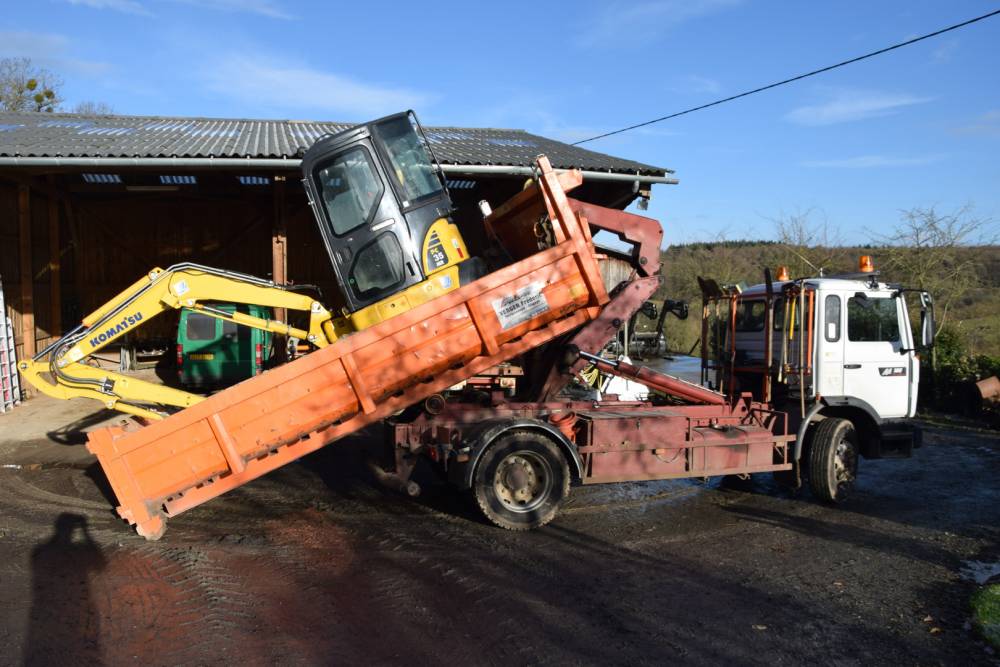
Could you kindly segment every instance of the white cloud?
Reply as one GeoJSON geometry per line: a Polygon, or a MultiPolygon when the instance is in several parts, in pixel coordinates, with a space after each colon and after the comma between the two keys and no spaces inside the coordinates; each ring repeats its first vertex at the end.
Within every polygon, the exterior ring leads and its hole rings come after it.
{"type": "Polygon", "coordinates": [[[250,13],[270,18],[289,20],[295,18],[272,0],[171,0],[183,4],[195,5],[201,8],[234,12],[250,13]]]}
{"type": "Polygon", "coordinates": [[[0,56],[30,58],[34,64],[54,70],[61,74],[68,72],[91,76],[105,73],[112,68],[109,63],[82,59],[70,56],[71,42],[65,35],[50,33],[42,33],[26,31],[0,31],[0,56]]]}
{"type": "MultiPolygon", "coordinates": [[[[475,112],[464,117],[461,122],[470,126],[522,129],[530,133],[569,143],[589,138],[607,131],[606,127],[567,122],[567,115],[559,112],[560,102],[557,95],[548,91],[541,92],[524,89],[492,90],[492,97],[476,108],[475,112]]],[[[585,144],[583,148],[602,150],[585,144]]]]}
{"type": "Polygon", "coordinates": [[[70,4],[84,6],[96,9],[108,9],[137,15],[152,16],[151,12],[142,4],[136,0],[67,0],[70,4]]]}
{"type": "Polygon", "coordinates": [[[685,133],[681,131],[669,129],[661,123],[636,128],[623,134],[633,133],[639,135],[658,137],[668,137],[683,136],[685,133]]]}
{"type": "Polygon", "coordinates": [[[405,88],[362,82],[337,74],[299,65],[278,63],[259,55],[255,57],[235,55],[224,58],[205,70],[205,84],[209,90],[238,99],[251,109],[256,108],[266,112],[287,111],[294,113],[307,111],[331,114],[333,120],[351,121],[374,117],[410,108],[427,107],[432,96],[405,88]]]}
{"type": "Polygon", "coordinates": [[[694,74],[680,77],[675,84],[669,87],[670,91],[681,93],[708,94],[714,95],[722,92],[722,86],[717,80],[694,74]]]}
{"type": "Polygon", "coordinates": [[[892,167],[924,166],[941,160],[944,156],[900,157],[881,155],[866,155],[851,158],[807,161],[802,163],[805,167],[858,169],[892,167]]]}
{"type": "MultiPolygon", "coordinates": [[[[615,128],[606,118],[603,124],[572,122],[579,115],[567,107],[565,94],[561,91],[547,90],[534,90],[522,87],[516,88],[495,88],[469,113],[459,118],[442,119],[442,124],[459,123],[472,127],[516,128],[551,139],[571,143],[591,138],[615,128]]],[[[597,142],[583,144],[580,148],[599,152],[632,151],[639,137],[669,137],[681,135],[682,132],[667,128],[665,123],[643,127],[624,133],[605,138],[597,142]]]]}
{"type": "Polygon", "coordinates": [[[942,63],[951,61],[954,54],[957,50],[959,44],[958,40],[948,40],[940,46],[932,51],[932,58],[935,62],[942,63]]]}
{"type": "Polygon", "coordinates": [[[578,38],[579,45],[585,47],[606,46],[620,46],[623,38],[632,43],[644,42],[661,35],[668,30],[688,20],[711,14],[717,11],[740,4],[743,0],[651,0],[644,2],[616,2],[606,5],[582,29],[578,38]]]}
{"type": "Polygon", "coordinates": [[[902,108],[931,101],[933,98],[915,96],[907,94],[839,89],[830,91],[827,96],[828,100],[824,103],[799,107],[785,115],[786,120],[802,125],[813,126],[829,125],[891,115],[899,112],[902,108]]]}
{"type": "Polygon", "coordinates": [[[7,55],[27,56],[32,57],[42,53],[56,53],[65,51],[69,43],[68,38],[63,35],[50,33],[41,33],[26,31],[0,31],[0,54],[7,55]]]}
{"type": "Polygon", "coordinates": [[[990,137],[1000,137],[1000,109],[995,109],[982,114],[973,120],[971,124],[953,128],[952,133],[960,135],[964,135],[990,137]]]}
{"type": "MultiPolygon", "coordinates": [[[[273,0],[158,0],[161,2],[168,1],[180,4],[192,5],[204,9],[255,14],[270,18],[289,20],[295,18],[273,0]]],[[[95,9],[117,11],[137,15],[154,16],[147,5],[137,0],[64,0],[70,4],[89,7],[95,9]]]]}

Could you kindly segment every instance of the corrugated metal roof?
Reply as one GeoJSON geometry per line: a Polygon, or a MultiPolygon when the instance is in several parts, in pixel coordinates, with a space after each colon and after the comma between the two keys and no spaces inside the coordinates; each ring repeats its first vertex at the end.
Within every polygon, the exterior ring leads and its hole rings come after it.
{"type": "MultiPolygon", "coordinates": [[[[254,120],[30,113],[0,113],[0,157],[163,158],[298,158],[320,136],[351,127],[346,123],[279,120],[254,120]]],[[[445,127],[428,127],[426,132],[439,160],[444,164],[470,165],[530,166],[538,154],[546,154],[555,167],[663,177],[670,170],[591,151],[518,130],[445,127]]]]}

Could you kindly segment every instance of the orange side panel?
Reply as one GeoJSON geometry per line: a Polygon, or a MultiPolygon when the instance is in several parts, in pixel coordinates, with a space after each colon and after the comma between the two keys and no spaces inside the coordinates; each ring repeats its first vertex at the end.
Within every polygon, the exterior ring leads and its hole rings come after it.
{"type": "MultiPolygon", "coordinates": [[[[607,299],[588,232],[566,203],[559,178],[549,169],[546,160],[542,165],[541,188],[535,193],[566,232],[566,240],[553,247],[534,254],[440,298],[219,393],[164,420],[130,432],[115,428],[92,432],[88,447],[99,459],[120,503],[118,513],[151,540],[162,534],[164,517],[175,515],[249,481],[458,382],[571,331],[598,315],[607,299]]],[[[497,229],[524,222],[499,216],[492,222],[497,229]]]]}

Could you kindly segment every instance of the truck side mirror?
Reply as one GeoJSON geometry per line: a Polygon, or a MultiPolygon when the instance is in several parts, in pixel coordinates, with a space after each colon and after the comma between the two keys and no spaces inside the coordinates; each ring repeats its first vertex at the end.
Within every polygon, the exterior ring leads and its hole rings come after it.
{"type": "Polygon", "coordinates": [[[935,324],[933,300],[929,293],[925,292],[920,292],[921,312],[920,322],[921,334],[921,345],[925,348],[929,348],[933,346],[936,330],[935,324]]]}

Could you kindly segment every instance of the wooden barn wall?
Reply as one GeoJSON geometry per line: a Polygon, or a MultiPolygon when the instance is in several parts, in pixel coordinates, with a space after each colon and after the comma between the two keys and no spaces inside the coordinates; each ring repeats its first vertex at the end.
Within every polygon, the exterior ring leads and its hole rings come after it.
{"type": "Polygon", "coordinates": [[[287,224],[287,261],[289,281],[299,285],[310,284],[318,286],[322,293],[322,302],[331,310],[340,309],[343,305],[328,256],[303,190],[296,180],[294,186],[290,183],[284,198],[287,224]]]}
{"type": "MultiPolygon", "coordinates": [[[[74,286],[78,304],[76,320],[97,308],[154,267],[166,268],[180,262],[192,262],[267,277],[271,270],[271,231],[275,208],[270,197],[258,196],[229,200],[172,193],[160,195],[97,199],[78,198],[74,201],[73,212],[78,262],[74,286]]],[[[176,321],[176,314],[167,314],[143,326],[136,334],[144,337],[172,337],[176,321]]]]}
{"type": "Polygon", "coordinates": [[[263,268],[270,268],[270,225],[272,212],[270,202],[227,202],[189,198],[152,198],[77,200],[74,206],[74,223],[77,240],[78,272],[76,276],[82,314],[91,311],[156,266],[164,268],[177,263],[189,261],[257,274],[263,268]]]}
{"type": "MultiPolygon", "coordinates": [[[[81,318],[114,296],[152,268],[191,262],[272,278],[273,232],[284,228],[288,281],[320,286],[326,306],[335,310],[342,306],[329,261],[297,177],[265,187],[218,193],[196,189],[156,193],[111,193],[68,191],[65,185],[79,182],[77,175],[58,176],[52,191],[43,177],[37,177],[30,196],[31,244],[36,349],[41,350],[56,336],[76,325],[81,318]],[[57,216],[62,331],[54,331],[50,294],[52,274],[49,214],[54,210],[57,216]],[[56,192],[55,206],[50,208],[48,192],[56,192]]],[[[18,186],[14,181],[0,178],[0,269],[8,315],[13,319],[18,356],[24,357],[18,224],[18,186]]],[[[455,218],[462,228],[473,255],[483,248],[478,200],[486,199],[495,207],[521,189],[522,179],[481,180],[475,189],[452,191],[456,206],[455,218]]],[[[173,338],[178,317],[173,312],[151,321],[135,334],[143,338],[173,338]]],[[[626,189],[605,190],[585,186],[572,194],[580,198],[606,204],[621,198],[626,189]]],[[[304,316],[289,315],[292,322],[303,323],[304,316]]]]}
{"type": "Polygon", "coordinates": [[[7,316],[13,320],[18,359],[22,353],[20,337],[21,333],[20,313],[21,309],[20,270],[20,261],[17,201],[17,188],[10,184],[0,182],[0,279],[2,283],[7,316]]]}
{"type": "MultiPolygon", "coordinates": [[[[34,324],[34,336],[37,349],[42,349],[58,335],[53,324],[51,289],[53,261],[50,252],[49,198],[35,190],[30,190],[29,204],[30,212],[31,242],[30,273],[32,277],[34,324]]],[[[21,256],[19,226],[18,186],[10,183],[0,183],[0,278],[3,282],[4,298],[8,315],[13,321],[16,351],[18,358],[24,357],[23,307],[21,283],[21,256]]],[[[57,218],[59,241],[65,240],[65,220],[58,206],[55,210],[57,218]]],[[[63,264],[67,261],[68,248],[63,245],[63,264]]],[[[60,285],[65,285],[65,274],[61,273],[60,285]]]]}

